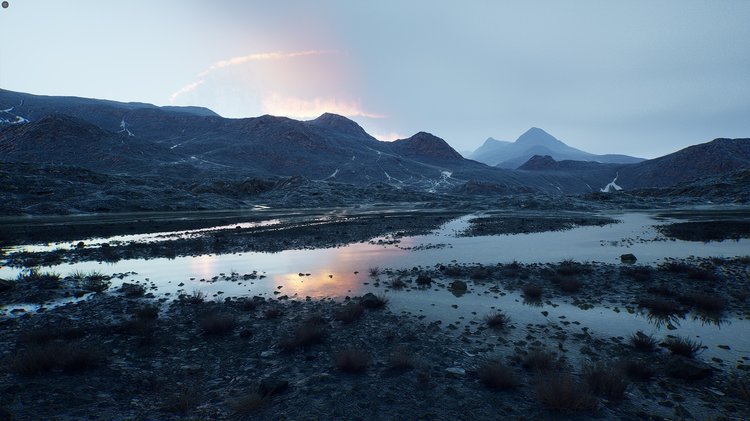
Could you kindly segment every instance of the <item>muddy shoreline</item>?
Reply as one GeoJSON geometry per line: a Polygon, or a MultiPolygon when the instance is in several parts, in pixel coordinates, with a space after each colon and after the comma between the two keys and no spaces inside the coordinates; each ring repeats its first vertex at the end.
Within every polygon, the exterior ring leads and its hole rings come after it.
{"type": "MultiPolygon", "coordinates": [[[[648,352],[635,349],[629,337],[606,337],[566,321],[549,318],[545,324],[521,324],[510,318],[494,328],[484,318],[501,309],[477,309],[477,318],[458,325],[429,322],[417,314],[390,312],[389,305],[369,304],[371,297],[342,300],[201,297],[188,293],[173,301],[150,298],[146,289],[103,290],[82,301],[35,314],[2,320],[0,387],[0,412],[19,420],[48,418],[159,419],[209,418],[225,419],[457,419],[470,412],[475,419],[517,418],[634,419],[742,417],[750,408],[740,391],[750,378],[750,361],[721,361],[675,355],[664,346],[669,336],[655,338],[655,348],[648,352]],[[547,396],[554,378],[567,378],[583,393],[580,407],[567,407],[547,396]],[[609,395],[589,383],[595,363],[609,367],[625,386],[622,394],[609,395]],[[84,350],[72,360],[39,363],[50,349],[64,356],[71,349],[84,350]],[[487,380],[488,370],[511,382],[498,390],[487,380]],[[339,361],[344,350],[362,361],[363,366],[339,361]],[[502,375],[490,370],[488,363],[502,365],[502,375]],[[652,370],[640,374],[633,366],[646,365],[652,370]],[[548,365],[532,366],[544,354],[548,365]],[[362,305],[358,313],[350,307],[362,305]]],[[[565,301],[581,305],[619,306],[624,311],[654,311],[642,306],[645,298],[668,298],[678,303],[680,317],[700,311],[699,304],[681,300],[693,289],[708,288],[726,301],[718,317],[750,317],[746,290],[735,285],[748,263],[747,259],[676,261],[660,268],[584,264],[573,262],[543,265],[438,265],[435,269],[384,270],[376,276],[386,299],[393,288],[411,289],[410,294],[420,294],[420,288],[460,289],[463,281],[469,292],[486,287],[498,293],[521,291],[533,307],[536,299],[548,306],[565,301]],[[567,278],[582,282],[577,291],[564,287],[567,278]],[[542,288],[539,297],[526,287],[533,284],[542,288]],[[677,288],[670,280],[689,279],[677,288]],[[675,288],[671,296],[664,291],[670,285],[675,288]]]]}

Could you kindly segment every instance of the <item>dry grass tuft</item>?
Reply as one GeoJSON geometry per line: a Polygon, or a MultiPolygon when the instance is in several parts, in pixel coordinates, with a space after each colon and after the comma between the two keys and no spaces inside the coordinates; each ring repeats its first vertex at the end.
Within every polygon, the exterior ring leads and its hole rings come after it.
{"type": "Polygon", "coordinates": [[[481,365],[477,370],[477,372],[480,382],[490,389],[501,390],[506,390],[516,388],[519,383],[517,378],[512,369],[497,361],[488,361],[481,365]]]}
{"type": "Polygon", "coordinates": [[[334,361],[336,368],[340,371],[347,373],[362,373],[366,370],[370,362],[370,357],[365,351],[355,348],[349,348],[337,352],[334,356],[334,361]]]}

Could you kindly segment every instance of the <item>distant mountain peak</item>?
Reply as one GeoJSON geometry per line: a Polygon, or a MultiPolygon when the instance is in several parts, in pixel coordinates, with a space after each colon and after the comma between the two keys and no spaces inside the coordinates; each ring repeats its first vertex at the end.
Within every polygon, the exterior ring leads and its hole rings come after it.
{"type": "Polygon", "coordinates": [[[318,117],[306,122],[309,124],[330,129],[342,133],[354,136],[361,137],[372,138],[358,123],[343,116],[336,114],[326,112],[318,117]]]}
{"type": "Polygon", "coordinates": [[[427,156],[428,157],[444,159],[457,159],[461,160],[464,158],[457,152],[446,142],[442,139],[427,132],[421,131],[409,138],[396,140],[391,144],[396,148],[409,155],[427,156]]]}
{"type": "Polygon", "coordinates": [[[535,127],[531,127],[519,137],[516,141],[517,144],[528,145],[555,146],[566,145],[542,129],[535,127]]]}

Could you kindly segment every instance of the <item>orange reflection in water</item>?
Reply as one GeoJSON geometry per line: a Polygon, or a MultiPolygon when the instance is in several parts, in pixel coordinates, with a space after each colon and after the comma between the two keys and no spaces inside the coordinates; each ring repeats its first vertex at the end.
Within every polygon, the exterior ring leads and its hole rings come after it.
{"type": "Polygon", "coordinates": [[[216,257],[213,255],[203,255],[192,258],[189,261],[191,271],[194,275],[193,276],[197,278],[209,279],[214,276],[218,275],[215,268],[216,266],[216,257]]]}
{"type": "Polygon", "coordinates": [[[279,290],[281,294],[292,296],[296,294],[298,298],[309,297],[339,297],[359,295],[364,288],[364,282],[370,282],[374,281],[362,273],[356,275],[351,272],[336,272],[323,270],[317,273],[313,273],[309,276],[301,276],[297,273],[290,273],[271,276],[277,285],[283,285],[283,289],[279,290]]]}

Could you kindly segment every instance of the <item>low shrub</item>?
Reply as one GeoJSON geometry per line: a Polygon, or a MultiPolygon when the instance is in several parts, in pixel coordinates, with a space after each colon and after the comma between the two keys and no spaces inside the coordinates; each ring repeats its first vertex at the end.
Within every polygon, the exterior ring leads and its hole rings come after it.
{"type": "Polygon", "coordinates": [[[225,313],[208,313],[200,317],[199,322],[200,328],[204,335],[211,336],[220,336],[228,334],[233,330],[236,323],[236,319],[233,315],[225,313]]]}
{"type": "Polygon", "coordinates": [[[565,412],[574,412],[589,411],[595,409],[597,405],[596,399],[591,395],[568,373],[557,373],[553,375],[539,376],[536,381],[535,388],[536,393],[539,400],[546,408],[556,411],[565,412]]]}
{"type": "Polygon", "coordinates": [[[530,371],[545,372],[550,371],[558,365],[558,360],[556,356],[549,352],[541,350],[534,349],[522,357],[521,364],[523,368],[530,371]]]}
{"type": "Polygon", "coordinates": [[[676,337],[670,336],[664,341],[663,345],[674,355],[678,355],[692,358],[700,352],[702,348],[702,344],[689,338],[677,336],[676,337]]]}
{"type": "Polygon", "coordinates": [[[345,324],[349,324],[359,319],[362,315],[364,311],[364,307],[358,303],[354,302],[350,302],[345,305],[338,311],[334,314],[334,319],[340,321],[345,324]]]}
{"type": "Polygon", "coordinates": [[[568,293],[573,293],[578,291],[581,289],[582,285],[581,281],[571,278],[565,278],[560,280],[559,285],[562,291],[568,293]]]}
{"type": "Polygon", "coordinates": [[[510,319],[507,315],[501,312],[494,312],[487,315],[484,319],[486,324],[490,327],[494,329],[501,329],[509,325],[510,319]]]}
{"type": "Polygon", "coordinates": [[[530,300],[540,300],[543,291],[542,287],[536,284],[527,284],[522,287],[522,290],[524,297],[530,300]]]}
{"type": "Polygon", "coordinates": [[[480,382],[490,389],[503,390],[512,389],[518,386],[518,380],[512,369],[497,361],[488,361],[478,367],[477,372],[480,382]]]}
{"type": "Polygon", "coordinates": [[[340,371],[347,373],[362,373],[366,370],[370,362],[369,355],[363,350],[355,348],[349,348],[337,352],[334,356],[334,361],[336,368],[340,371]]]}
{"type": "Polygon", "coordinates": [[[597,364],[585,366],[583,370],[583,377],[591,390],[594,394],[603,396],[613,400],[621,400],[624,396],[628,383],[626,376],[616,365],[599,363],[597,364]]]}
{"type": "Polygon", "coordinates": [[[630,336],[630,342],[635,349],[642,352],[654,352],[657,348],[658,342],[652,335],[647,335],[640,331],[638,331],[634,334],[630,336]]]}

